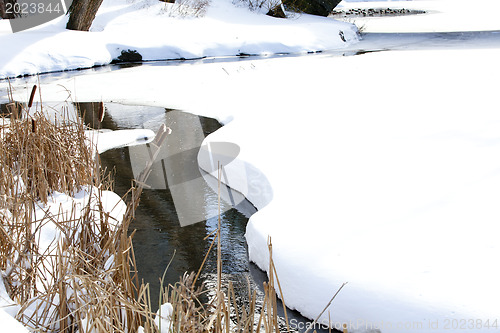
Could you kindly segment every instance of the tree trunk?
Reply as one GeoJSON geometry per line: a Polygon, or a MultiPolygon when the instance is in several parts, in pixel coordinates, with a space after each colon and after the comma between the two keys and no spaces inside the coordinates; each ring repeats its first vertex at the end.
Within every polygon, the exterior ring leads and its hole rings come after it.
{"type": "Polygon", "coordinates": [[[88,31],[90,28],[98,10],[103,0],[73,0],[72,4],[69,9],[69,19],[66,28],[71,30],[88,31]]]}
{"type": "Polygon", "coordinates": [[[16,14],[13,9],[13,5],[18,1],[15,0],[0,0],[0,17],[3,19],[13,19],[20,15],[16,15],[16,14]],[[6,7],[8,3],[12,4],[12,7],[9,6],[10,10],[11,9],[7,14],[6,9],[6,7]]]}

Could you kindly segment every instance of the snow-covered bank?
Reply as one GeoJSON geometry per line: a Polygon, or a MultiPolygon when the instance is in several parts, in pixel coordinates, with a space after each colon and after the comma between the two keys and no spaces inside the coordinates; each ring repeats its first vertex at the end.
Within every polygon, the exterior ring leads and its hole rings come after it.
{"type": "Polygon", "coordinates": [[[85,68],[109,63],[120,56],[122,51],[135,50],[141,54],[143,60],[193,58],[247,54],[301,53],[342,48],[357,41],[355,25],[309,15],[301,15],[291,19],[279,19],[252,12],[247,8],[234,6],[230,0],[212,0],[204,17],[194,18],[171,17],[171,7],[176,5],[153,0],[137,0],[130,2],[111,0],[105,0],[98,13],[90,32],[65,31],[66,17],[60,18],[43,26],[17,33],[5,33],[0,35],[0,44],[4,46],[0,58],[0,78],[13,77],[20,75],[85,68]]]}
{"type": "MultiPolygon", "coordinates": [[[[242,158],[257,166],[269,179],[273,190],[273,201],[252,217],[247,229],[250,256],[263,270],[268,266],[266,248],[267,236],[272,235],[275,260],[287,303],[308,317],[314,319],[342,282],[349,281],[331,308],[332,321],[339,327],[345,322],[350,329],[379,328],[383,331],[444,331],[467,318],[480,319],[471,328],[481,330],[481,324],[488,321],[491,331],[498,331],[497,310],[500,306],[497,282],[500,272],[491,264],[500,253],[497,238],[499,216],[496,202],[500,199],[498,115],[494,90],[489,77],[500,74],[494,64],[500,53],[499,49],[487,51],[471,50],[456,52],[413,51],[394,54],[374,54],[361,58],[339,58],[329,62],[325,59],[290,61],[296,69],[293,75],[310,83],[322,77],[343,77],[343,82],[328,85],[342,96],[329,104],[295,97],[304,92],[284,82],[295,82],[291,76],[272,82],[295,98],[271,105],[269,100],[246,110],[251,116],[239,111],[234,121],[209,137],[207,142],[230,141],[242,146],[242,158]],[[413,66],[407,59],[418,59],[420,66],[413,66]],[[383,76],[376,74],[380,68],[389,68],[383,76]],[[257,112],[263,116],[260,121],[251,120],[257,112]],[[482,59],[469,66],[465,65],[469,59],[482,59]],[[403,74],[390,68],[405,68],[403,74]],[[470,286],[478,275],[481,282],[470,286]],[[343,90],[344,84],[357,90],[343,90]]],[[[283,62],[261,69],[263,82],[287,67],[283,62]]],[[[319,82],[308,90],[310,95],[325,96],[327,91],[319,82]]],[[[258,74],[246,73],[247,78],[258,74]]]]}

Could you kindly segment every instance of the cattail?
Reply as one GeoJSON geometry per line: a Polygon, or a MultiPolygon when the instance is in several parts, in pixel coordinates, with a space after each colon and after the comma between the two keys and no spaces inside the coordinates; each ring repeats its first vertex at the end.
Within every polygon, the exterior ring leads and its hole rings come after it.
{"type": "Polygon", "coordinates": [[[36,133],[36,120],[32,118],[32,133],[36,133]]]}
{"type": "Polygon", "coordinates": [[[37,87],[37,85],[34,85],[32,89],[28,105],[28,108],[31,108],[33,103],[33,101],[37,87]]]}
{"type": "Polygon", "coordinates": [[[104,117],[105,109],[104,111],[104,106],[103,102],[100,102],[99,107],[99,111],[98,116],[99,122],[102,122],[104,117]]]}

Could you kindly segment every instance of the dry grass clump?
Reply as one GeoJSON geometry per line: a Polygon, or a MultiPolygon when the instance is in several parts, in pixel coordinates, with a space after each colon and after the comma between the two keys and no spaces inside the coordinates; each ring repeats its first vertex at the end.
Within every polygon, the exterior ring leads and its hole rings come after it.
{"type": "Polygon", "coordinates": [[[93,154],[85,135],[85,125],[80,121],[70,121],[63,112],[59,119],[48,120],[41,111],[29,116],[29,106],[23,108],[20,115],[12,114],[10,119],[3,118],[0,122],[0,167],[2,171],[0,178],[0,269],[4,272],[3,280],[11,298],[20,305],[17,318],[32,330],[47,332],[134,332],[143,321],[145,307],[136,301],[138,288],[134,282],[135,264],[131,237],[127,234],[133,213],[138,204],[138,196],[125,208],[117,201],[116,209],[122,209],[115,214],[111,208],[104,209],[103,196],[109,185],[99,170],[99,163],[93,154]],[[77,193],[81,200],[70,198],[77,193]]]}
{"type": "Polygon", "coordinates": [[[13,119],[1,127],[0,154],[0,164],[2,168],[2,174],[0,178],[0,195],[6,195],[10,197],[14,194],[22,194],[45,203],[49,194],[55,191],[66,193],[72,195],[85,185],[92,184],[95,161],[88,148],[82,123],[65,123],[61,120],[49,121],[40,111],[31,116],[20,119],[13,119]]]}

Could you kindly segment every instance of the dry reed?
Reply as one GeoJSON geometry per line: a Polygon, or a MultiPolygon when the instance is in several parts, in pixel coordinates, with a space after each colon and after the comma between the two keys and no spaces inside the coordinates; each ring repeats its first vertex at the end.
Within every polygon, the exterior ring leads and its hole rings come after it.
{"type": "Polygon", "coordinates": [[[133,212],[138,203],[138,196],[130,202],[121,224],[103,207],[102,194],[111,185],[99,169],[98,159],[92,154],[85,132],[85,125],[80,121],[69,121],[64,112],[52,122],[40,111],[30,115],[27,108],[23,108],[20,114],[11,114],[11,119],[3,119],[0,131],[0,165],[3,171],[0,178],[0,267],[5,273],[3,278],[11,298],[21,305],[17,318],[32,330],[47,332],[124,332],[135,331],[142,324],[144,316],[151,316],[143,305],[137,302],[138,286],[133,280],[135,272],[132,237],[127,234],[133,212]],[[85,199],[84,205],[75,202],[54,208],[53,196],[63,192],[69,198],[79,192],[85,199]],[[47,235],[52,236],[52,240],[47,241],[47,235]]]}

